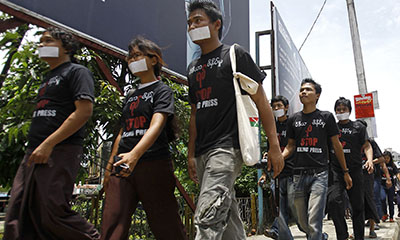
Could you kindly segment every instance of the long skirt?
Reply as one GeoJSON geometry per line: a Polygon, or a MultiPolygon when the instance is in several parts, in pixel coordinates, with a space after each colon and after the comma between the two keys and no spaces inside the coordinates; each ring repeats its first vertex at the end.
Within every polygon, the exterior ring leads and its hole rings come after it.
{"type": "Polygon", "coordinates": [[[33,149],[29,149],[20,165],[12,187],[11,196],[5,221],[5,226],[4,239],[22,239],[26,240],[37,239],[45,240],[50,239],[58,240],[63,239],[100,239],[98,231],[89,223],[77,213],[71,210],[70,204],[71,200],[74,182],[77,175],[80,164],[79,163],[82,157],[82,146],[76,145],[64,144],[55,147],[49,159],[47,164],[32,164],[28,167],[27,163],[33,149]]]}
{"type": "Polygon", "coordinates": [[[102,224],[102,240],[120,240],[129,238],[129,231],[131,224],[133,215],[138,205],[138,202],[141,201],[146,214],[149,225],[154,235],[157,240],[187,240],[186,232],[180,218],[178,211],[179,211],[177,201],[174,194],[175,186],[175,178],[173,174],[172,161],[164,159],[153,160],[138,162],[130,176],[126,177],[118,177],[114,175],[110,176],[109,183],[106,190],[105,207],[104,205],[102,224]]]}

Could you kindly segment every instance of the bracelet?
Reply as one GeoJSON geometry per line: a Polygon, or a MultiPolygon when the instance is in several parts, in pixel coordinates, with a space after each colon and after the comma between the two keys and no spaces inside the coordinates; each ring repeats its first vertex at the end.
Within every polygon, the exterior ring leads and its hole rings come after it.
{"type": "Polygon", "coordinates": [[[344,169],[346,170],[343,170],[344,175],[345,173],[349,173],[349,169],[344,169]]]}

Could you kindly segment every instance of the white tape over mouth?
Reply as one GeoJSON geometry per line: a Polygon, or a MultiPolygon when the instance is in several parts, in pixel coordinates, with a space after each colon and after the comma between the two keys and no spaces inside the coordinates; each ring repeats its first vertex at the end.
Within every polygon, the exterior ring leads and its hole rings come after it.
{"type": "Polygon", "coordinates": [[[280,109],[273,111],[274,116],[278,118],[284,116],[284,113],[285,115],[284,109],[280,109]]]}
{"type": "Polygon", "coordinates": [[[132,74],[139,72],[143,72],[148,70],[145,57],[142,59],[137,61],[131,62],[128,66],[132,74]]]}
{"type": "Polygon", "coordinates": [[[336,114],[337,119],[340,121],[348,120],[350,115],[350,113],[348,112],[347,112],[340,114],[336,114]]]}
{"type": "Polygon", "coordinates": [[[210,38],[211,37],[209,27],[207,26],[202,27],[196,28],[190,31],[189,30],[189,35],[191,39],[193,42],[196,41],[210,38]]]}
{"type": "Polygon", "coordinates": [[[38,48],[39,56],[40,58],[47,57],[55,57],[53,58],[59,57],[59,49],[58,47],[50,46],[46,46],[38,48]]]}

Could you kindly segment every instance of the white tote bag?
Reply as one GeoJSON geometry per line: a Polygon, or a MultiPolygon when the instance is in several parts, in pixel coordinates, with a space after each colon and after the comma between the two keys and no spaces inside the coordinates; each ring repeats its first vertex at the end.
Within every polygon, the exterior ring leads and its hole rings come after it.
{"type": "Polygon", "coordinates": [[[258,83],[242,73],[236,72],[236,65],[235,44],[230,47],[230,54],[233,76],[233,83],[235,92],[238,123],[239,141],[242,157],[244,162],[247,166],[251,166],[255,164],[259,161],[260,157],[259,127],[259,120],[258,111],[255,104],[252,100],[249,95],[242,95],[237,79],[239,79],[241,88],[252,95],[256,93],[258,88],[258,83]]]}

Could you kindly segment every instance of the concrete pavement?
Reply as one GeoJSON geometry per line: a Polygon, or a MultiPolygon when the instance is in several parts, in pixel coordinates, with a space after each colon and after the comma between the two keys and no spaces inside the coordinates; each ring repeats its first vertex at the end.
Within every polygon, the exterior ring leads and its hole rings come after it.
{"type": "MultiPolygon", "coordinates": [[[[387,221],[379,224],[381,230],[375,230],[378,236],[377,240],[400,240],[400,218],[395,218],[395,222],[391,223],[387,221]]],[[[324,219],[323,226],[323,231],[329,235],[329,239],[336,239],[335,229],[332,221],[324,219]]],[[[298,230],[297,226],[295,225],[290,228],[295,240],[301,240],[306,239],[305,234],[298,230]]],[[[3,233],[4,221],[5,213],[0,213],[0,239],[3,233]]],[[[252,236],[247,238],[247,240],[266,240],[271,239],[261,235],[252,236]]],[[[349,233],[353,233],[351,220],[347,220],[348,225],[349,229],[349,233]]],[[[366,236],[365,239],[371,239],[367,237],[369,233],[369,228],[366,226],[365,231],[366,236]]],[[[397,207],[395,207],[395,208],[397,212],[397,207]]]]}
{"type": "MultiPolygon", "coordinates": [[[[395,218],[395,222],[381,222],[379,225],[381,230],[376,230],[377,236],[376,240],[400,240],[400,218],[395,218]]],[[[332,220],[328,220],[324,219],[323,226],[323,231],[329,235],[329,239],[336,239],[336,235],[334,225],[332,220]]],[[[292,232],[294,239],[299,240],[306,239],[304,232],[299,231],[296,225],[295,225],[290,228],[292,232]]],[[[271,239],[261,235],[252,236],[247,238],[247,240],[266,240],[271,239]]],[[[347,224],[349,228],[349,233],[351,234],[353,233],[352,224],[351,220],[347,220],[347,224]]],[[[365,227],[365,235],[366,233],[365,239],[372,239],[368,237],[369,231],[369,227],[365,227]]]]}

